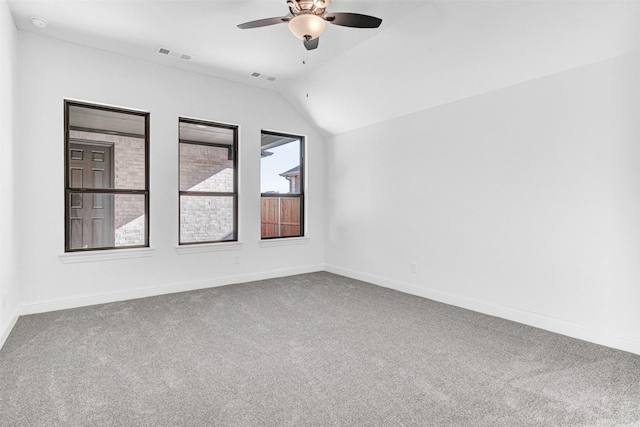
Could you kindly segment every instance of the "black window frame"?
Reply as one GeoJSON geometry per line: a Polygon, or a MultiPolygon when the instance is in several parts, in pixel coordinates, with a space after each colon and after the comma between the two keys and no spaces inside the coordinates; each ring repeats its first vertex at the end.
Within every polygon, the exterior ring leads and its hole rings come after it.
{"type": "MultiPolygon", "coordinates": [[[[261,136],[264,134],[278,137],[298,139],[300,144],[300,189],[299,194],[281,193],[276,194],[278,197],[295,198],[300,198],[300,211],[299,215],[300,223],[300,233],[296,235],[280,236],[263,237],[261,230],[260,235],[261,241],[264,241],[278,239],[285,239],[305,237],[305,214],[306,196],[305,192],[306,188],[306,170],[305,166],[306,154],[306,137],[303,135],[267,130],[262,129],[261,132],[261,136]]],[[[273,193],[261,193],[261,202],[263,197],[276,197],[273,193]]],[[[261,208],[260,219],[262,223],[262,210],[261,208]]],[[[261,151],[263,150],[262,144],[260,147],[261,151]]]]}
{"type": "Polygon", "coordinates": [[[149,156],[150,140],[150,113],[143,111],[64,99],[64,173],[65,189],[64,193],[65,219],[65,253],[78,252],[88,252],[140,248],[150,248],[150,194],[149,190],[150,172],[149,156]],[[70,130],[99,133],[140,138],[144,138],[145,152],[145,190],[135,189],[119,189],[113,188],[107,189],[82,187],[78,188],[71,187],[71,182],[69,174],[71,150],[70,145],[71,141],[70,130]],[[83,193],[117,195],[115,194],[136,195],[143,195],[145,199],[144,207],[145,225],[145,243],[141,245],[109,246],[90,248],[71,248],[70,211],[71,193],[83,193]],[[101,129],[71,128],[69,122],[69,107],[78,107],[139,116],[144,118],[144,135],[126,133],[101,129]]]}
{"type": "Polygon", "coordinates": [[[238,242],[239,236],[238,217],[239,201],[238,175],[239,177],[238,166],[239,126],[231,124],[217,122],[208,120],[179,117],[178,120],[178,246],[184,246],[221,243],[230,242],[238,242]],[[210,192],[181,190],[180,175],[181,158],[180,153],[181,144],[189,144],[216,147],[222,147],[224,144],[218,144],[205,142],[185,140],[180,138],[180,123],[186,123],[233,130],[233,148],[229,151],[232,157],[234,174],[233,181],[233,192],[210,192]],[[181,201],[182,196],[224,197],[233,197],[233,239],[186,242],[181,242],[181,214],[182,210],[181,201]]]}

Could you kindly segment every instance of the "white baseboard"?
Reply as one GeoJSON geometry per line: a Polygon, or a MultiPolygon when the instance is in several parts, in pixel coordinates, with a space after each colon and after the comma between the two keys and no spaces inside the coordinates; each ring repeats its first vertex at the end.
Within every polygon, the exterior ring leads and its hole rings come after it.
{"type": "Polygon", "coordinates": [[[635,339],[613,335],[609,333],[582,326],[582,325],[535,313],[494,304],[489,302],[461,296],[422,287],[352,270],[334,265],[325,265],[325,270],[332,273],[363,281],[402,292],[486,314],[513,321],[582,340],[640,355],[640,341],[635,339]]]}
{"type": "Polygon", "coordinates": [[[39,301],[21,303],[8,325],[0,333],[0,350],[20,315],[32,314],[106,303],[187,291],[294,275],[322,271],[326,271],[414,295],[513,321],[590,342],[618,349],[640,355],[640,340],[613,335],[609,333],[588,328],[578,324],[540,314],[498,305],[484,301],[443,292],[393,280],[333,265],[312,265],[299,267],[246,274],[225,276],[208,280],[165,284],[122,291],[93,294],[39,301]]]}
{"type": "Polygon", "coordinates": [[[234,275],[214,278],[207,280],[164,284],[148,287],[119,291],[84,295],[21,303],[19,307],[19,314],[24,315],[61,310],[73,308],[134,299],[214,287],[294,275],[315,272],[325,270],[323,265],[305,266],[246,274],[234,275]]]}
{"type": "Polygon", "coordinates": [[[5,342],[16,323],[19,316],[18,310],[16,309],[10,318],[9,322],[5,325],[0,325],[0,350],[1,350],[5,342]]]}

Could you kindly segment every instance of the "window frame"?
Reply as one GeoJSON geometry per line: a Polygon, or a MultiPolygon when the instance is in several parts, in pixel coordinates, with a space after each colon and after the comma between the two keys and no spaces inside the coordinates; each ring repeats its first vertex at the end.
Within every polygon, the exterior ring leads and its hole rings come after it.
{"type": "Polygon", "coordinates": [[[221,244],[239,241],[238,213],[239,199],[238,177],[239,173],[238,168],[239,126],[231,124],[216,122],[208,120],[190,118],[186,117],[178,117],[178,247],[183,247],[195,245],[212,244],[221,244]],[[231,151],[233,159],[233,192],[212,192],[181,190],[180,176],[181,158],[180,151],[182,143],[187,144],[225,148],[223,144],[219,144],[196,141],[184,140],[180,138],[180,123],[186,123],[233,130],[233,146],[231,151]],[[223,197],[233,197],[233,234],[234,238],[229,240],[213,240],[186,242],[181,242],[181,220],[182,204],[181,200],[182,196],[223,197]]]}
{"type": "Polygon", "coordinates": [[[149,156],[150,140],[150,113],[144,111],[65,99],[64,104],[64,184],[65,188],[64,195],[65,229],[65,253],[82,252],[91,252],[109,250],[121,250],[150,247],[150,200],[149,189],[150,171],[149,156]],[[71,187],[69,172],[70,168],[71,143],[76,140],[70,137],[71,130],[115,135],[129,137],[143,138],[145,150],[145,181],[144,190],[136,189],[131,189],[71,187]],[[143,195],[145,199],[144,206],[145,210],[144,215],[145,230],[144,235],[145,243],[141,245],[107,246],[92,248],[71,248],[70,209],[71,193],[118,195],[116,194],[135,195],[143,195]],[[144,135],[90,128],[70,128],[69,107],[78,107],[138,116],[144,117],[144,135]]]}
{"type": "MultiPolygon", "coordinates": [[[[306,136],[296,134],[262,129],[261,132],[261,138],[263,134],[282,137],[298,139],[300,144],[300,189],[299,194],[282,193],[278,193],[278,197],[295,198],[300,198],[300,233],[296,235],[263,237],[261,230],[260,235],[261,242],[285,239],[298,239],[306,237],[305,207],[306,203],[306,169],[305,165],[306,161],[306,136]]],[[[260,201],[264,197],[274,197],[273,193],[261,193],[260,201]]],[[[262,224],[262,207],[260,213],[260,220],[262,224]]],[[[262,150],[262,144],[259,149],[262,150]]]]}

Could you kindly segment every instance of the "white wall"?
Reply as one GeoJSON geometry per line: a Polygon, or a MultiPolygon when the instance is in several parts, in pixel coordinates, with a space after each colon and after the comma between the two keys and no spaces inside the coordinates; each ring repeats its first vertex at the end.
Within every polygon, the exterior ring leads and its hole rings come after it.
{"type": "Polygon", "coordinates": [[[18,33],[19,62],[16,70],[16,32],[4,1],[0,0],[2,53],[14,61],[2,61],[1,134],[0,215],[0,290],[9,293],[8,308],[0,312],[0,326],[9,327],[21,293],[22,313],[34,312],[320,269],[326,260],[328,270],[600,343],[640,353],[640,226],[639,166],[640,60],[638,55],[620,57],[339,135],[330,140],[325,163],[323,139],[278,94],[22,32],[18,33]],[[151,111],[151,244],[155,250],[152,257],[70,264],[59,261],[64,248],[63,171],[63,98],[70,98],[151,111]],[[177,119],[179,115],[240,124],[240,219],[242,248],[234,251],[179,255],[175,251],[177,239],[177,119]],[[259,136],[261,128],[308,135],[308,244],[263,248],[259,246],[259,136]],[[409,262],[418,263],[418,273],[409,272],[409,262]],[[233,256],[240,255],[241,264],[233,265],[233,256]],[[6,202],[16,206],[16,218],[6,202]],[[18,74],[18,98],[14,88],[18,74]]]}
{"type": "Polygon", "coordinates": [[[17,30],[13,22],[9,8],[5,0],[0,0],[0,68],[0,347],[1,347],[16,319],[19,300],[19,290],[16,278],[16,267],[15,252],[16,246],[14,220],[14,138],[15,110],[17,79],[17,30]]]}
{"type": "Polygon", "coordinates": [[[326,263],[332,271],[622,349],[640,353],[640,189],[640,56],[630,55],[608,60],[375,125],[331,138],[327,147],[327,219],[326,263]],[[410,273],[410,261],[418,263],[417,273],[410,273]]]}
{"type": "Polygon", "coordinates": [[[27,313],[99,302],[323,269],[324,186],[323,182],[324,144],[322,137],[275,92],[242,85],[19,31],[19,102],[18,115],[19,143],[16,149],[15,176],[21,187],[16,199],[19,213],[15,226],[19,231],[19,258],[22,313],[27,313]],[[150,127],[150,242],[155,251],[151,257],[69,264],[63,264],[58,256],[64,252],[64,187],[63,102],[67,98],[145,110],[151,112],[150,127]],[[181,255],[176,253],[178,231],[177,160],[178,116],[191,117],[240,125],[240,239],[244,246],[239,250],[181,255]],[[260,230],[260,134],[261,128],[308,135],[308,178],[307,221],[309,241],[305,244],[263,248],[258,245],[260,230]],[[240,265],[232,263],[235,255],[240,255],[240,265]]]}

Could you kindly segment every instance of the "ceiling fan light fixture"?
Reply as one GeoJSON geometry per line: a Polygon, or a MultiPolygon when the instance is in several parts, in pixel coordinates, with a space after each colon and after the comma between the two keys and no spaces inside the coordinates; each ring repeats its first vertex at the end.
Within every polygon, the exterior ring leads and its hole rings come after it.
{"type": "Polygon", "coordinates": [[[305,40],[312,40],[318,38],[324,31],[326,27],[326,21],[322,18],[316,15],[310,14],[302,14],[297,16],[296,16],[289,21],[289,28],[294,35],[300,39],[305,40]]]}

